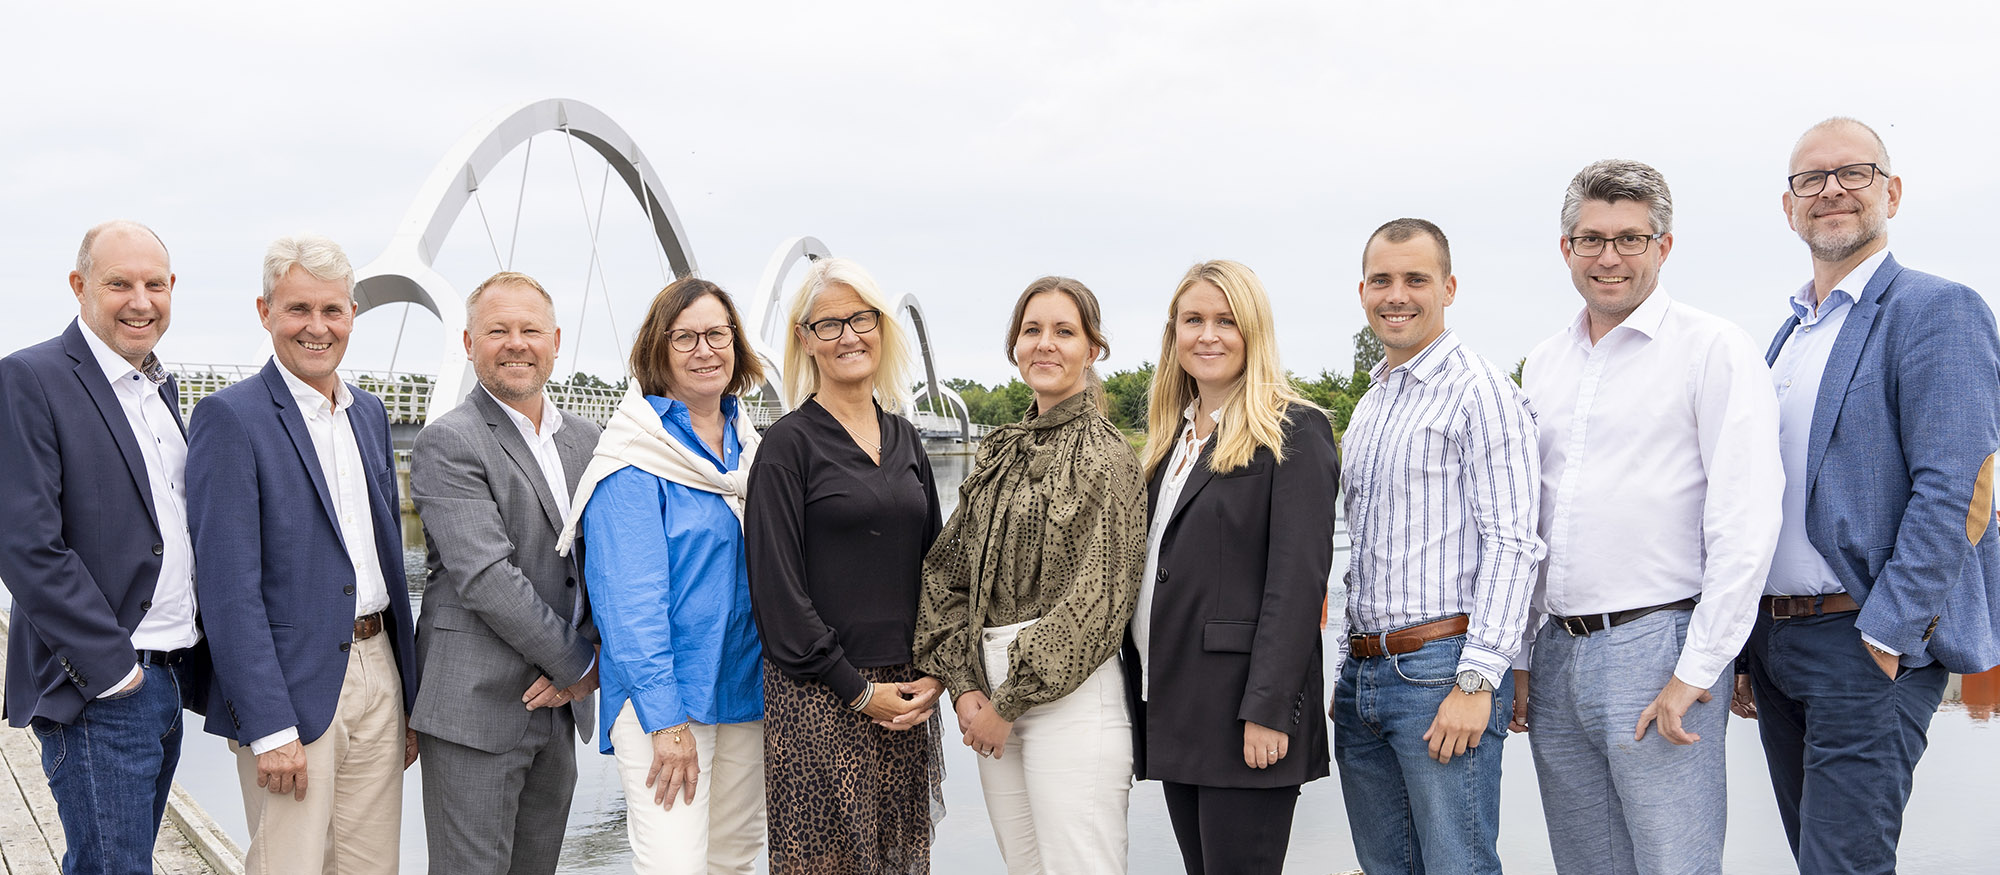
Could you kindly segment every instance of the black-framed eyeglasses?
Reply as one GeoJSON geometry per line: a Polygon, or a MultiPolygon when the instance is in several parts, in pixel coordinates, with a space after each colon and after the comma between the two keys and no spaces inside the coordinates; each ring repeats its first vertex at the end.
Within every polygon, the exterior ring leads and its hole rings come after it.
{"type": "Polygon", "coordinates": [[[1652,242],[1664,237],[1664,232],[1650,235],[1622,235],[1612,238],[1590,235],[1575,236],[1568,238],[1571,254],[1583,257],[1591,257],[1601,255],[1608,241],[1617,253],[1624,256],[1636,256],[1645,253],[1652,242]]]}
{"type": "Polygon", "coordinates": [[[715,326],[703,332],[684,329],[680,329],[669,332],[668,338],[670,346],[673,350],[684,353],[695,351],[698,342],[706,342],[710,349],[719,351],[728,348],[732,345],[735,335],[734,326],[715,326]]]}
{"type": "Polygon", "coordinates": [[[1852,191],[1868,187],[1881,169],[1878,164],[1870,162],[1845,165],[1831,170],[1812,170],[1791,175],[1787,178],[1791,194],[1800,197],[1808,197],[1820,194],[1825,188],[1829,177],[1836,179],[1843,190],[1852,191]]]}
{"type": "Polygon", "coordinates": [[[829,318],[801,324],[822,341],[832,341],[840,338],[844,328],[850,328],[858,335],[872,332],[879,325],[880,311],[875,309],[864,309],[844,318],[829,318]]]}

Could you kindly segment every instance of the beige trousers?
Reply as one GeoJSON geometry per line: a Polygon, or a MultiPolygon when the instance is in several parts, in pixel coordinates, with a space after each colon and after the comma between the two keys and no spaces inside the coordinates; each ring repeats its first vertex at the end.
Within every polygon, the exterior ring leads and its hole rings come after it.
{"type": "Polygon", "coordinates": [[[303,747],[307,762],[307,797],[302,801],[258,787],[257,759],[246,745],[233,744],[251,839],[245,862],[248,875],[396,875],[399,865],[406,719],[402,706],[401,683],[387,634],[381,634],[353,644],[333,720],[322,736],[303,747]]]}
{"type": "Polygon", "coordinates": [[[654,803],[655,789],[645,786],[653,755],[652,738],[641,727],[631,704],[627,701],[611,729],[611,738],[626,799],[628,836],[632,851],[634,872],[640,875],[749,875],[767,843],[762,721],[716,725],[691,724],[686,734],[695,741],[699,774],[692,804],[678,796],[670,810],[654,803]]]}

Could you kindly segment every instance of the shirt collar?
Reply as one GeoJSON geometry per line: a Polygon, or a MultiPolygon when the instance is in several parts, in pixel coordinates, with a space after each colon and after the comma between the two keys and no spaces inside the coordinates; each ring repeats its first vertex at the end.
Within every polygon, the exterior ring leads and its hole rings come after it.
{"type": "MultiPolygon", "coordinates": [[[[1191,424],[1198,410],[1198,401],[1190,401],[1183,411],[1183,422],[1191,424]]],[[[1221,408],[1219,407],[1210,413],[1210,417],[1212,421],[1219,424],[1222,412],[1221,408]]]]}
{"type": "MultiPolygon", "coordinates": [[[[1846,302],[1856,301],[1889,256],[1889,250],[1885,247],[1862,262],[1837,282],[1824,303],[1820,304],[1817,316],[1821,318],[1841,305],[1843,295],[1846,302]]],[[[1790,299],[1793,311],[1802,322],[1815,321],[1814,283],[1808,280],[1790,299]]]]}
{"type": "Polygon", "coordinates": [[[1441,370],[1455,351],[1459,348],[1460,343],[1451,329],[1447,328],[1443,333],[1409,360],[1394,368],[1388,368],[1386,359],[1377,363],[1371,370],[1370,383],[1379,383],[1391,372],[1401,370],[1421,382],[1427,382],[1441,370]]]}
{"type": "Polygon", "coordinates": [[[96,361],[110,384],[115,387],[120,385],[122,381],[136,373],[151,380],[153,389],[164,383],[167,375],[154,353],[150,351],[142,363],[146,367],[136,368],[114,351],[87,325],[81,325],[81,332],[96,361]]]}
{"type": "MultiPolygon", "coordinates": [[[[1605,333],[1606,338],[1620,329],[1630,328],[1650,339],[1657,336],[1672,302],[1664,287],[1656,286],[1651,294],[1617,326],[1605,333]]],[[[1569,329],[1572,340],[1577,344],[1587,348],[1592,346],[1589,336],[1589,311],[1587,305],[1573,321],[1569,329]]]]}
{"type": "MultiPolygon", "coordinates": [[[[326,396],[294,374],[281,363],[275,363],[276,368],[291,391],[294,398],[303,408],[318,411],[326,410],[328,400],[326,396]]],[[[331,412],[338,413],[346,410],[353,403],[353,397],[345,382],[341,381],[337,385],[331,412]]]]}
{"type": "Polygon", "coordinates": [[[482,383],[481,390],[486,392],[504,412],[525,437],[551,438],[562,429],[562,420],[560,411],[544,391],[541,395],[542,405],[542,421],[546,430],[538,432],[533,423],[524,415],[492,394],[482,383]]]}

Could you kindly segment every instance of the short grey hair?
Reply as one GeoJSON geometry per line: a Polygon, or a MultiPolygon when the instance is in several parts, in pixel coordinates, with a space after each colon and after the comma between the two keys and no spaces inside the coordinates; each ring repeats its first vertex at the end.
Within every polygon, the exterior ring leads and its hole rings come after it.
{"type": "Polygon", "coordinates": [[[1663,176],[1651,166],[1635,161],[1607,158],[1588,165],[1571,180],[1565,193],[1561,214],[1561,230],[1564,237],[1572,236],[1579,221],[1580,210],[1584,201],[1614,202],[1628,200],[1647,204],[1653,233],[1666,234],[1672,231],[1672,199],[1669,187],[1663,176]]]}
{"type": "Polygon", "coordinates": [[[528,288],[538,293],[548,307],[551,323],[555,322],[555,311],[552,297],[539,282],[527,274],[513,271],[501,271],[481,282],[465,299],[466,324],[470,326],[476,313],[478,305],[489,288],[512,285],[528,288]]]}
{"type": "Polygon", "coordinates": [[[80,245],[77,256],[75,270],[80,276],[88,277],[94,265],[93,252],[95,243],[100,235],[107,231],[120,231],[143,232],[153,237],[160,245],[164,252],[168,248],[153,229],[139,222],[121,219],[114,219],[99,224],[89,229],[84,236],[80,245]]]}
{"type": "Polygon", "coordinates": [[[1799,151],[1806,139],[1819,132],[1838,127],[1849,127],[1856,128],[1867,134],[1876,145],[1878,154],[1878,164],[1883,175],[1892,175],[1889,153],[1882,138],[1872,127],[1855,118],[1843,116],[1834,116],[1823,120],[1808,128],[1797,140],[1791,154],[1791,160],[1795,161],[1799,151]]]}
{"type": "Polygon", "coordinates": [[[342,281],[351,299],[355,286],[354,271],[342,248],[331,239],[320,235],[300,234],[278,238],[269,245],[263,261],[262,298],[268,303],[277,285],[294,267],[300,268],[319,281],[342,281]]]}

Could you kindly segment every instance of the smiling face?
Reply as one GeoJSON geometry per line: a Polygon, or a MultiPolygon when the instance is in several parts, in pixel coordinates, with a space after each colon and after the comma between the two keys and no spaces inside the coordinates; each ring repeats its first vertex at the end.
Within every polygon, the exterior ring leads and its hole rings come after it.
{"type": "MultiPolygon", "coordinates": [[[[880,365],[879,346],[883,333],[879,326],[866,333],[857,334],[851,326],[845,326],[836,340],[821,340],[807,327],[794,325],[793,330],[799,333],[802,346],[814,360],[823,385],[850,387],[871,384],[880,365]]],[[[843,284],[829,284],[815,296],[805,321],[810,324],[827,319],[844,319],[863,310],[872,309],[854,290],[843,284]]]]}
{"type": "MultiPolygon", "coordinates": [[[[1900,202],[1901,179],[1878,170],[1870,185],[1850,192],[1831,178],[1819,194],[1801,198],[1787,191],[1782,198],[1790,226],[1807,243],[1817,261],[1827,262],[1858,261],[1885,245],[1887,219],[1895,215],[1900,202]]],[[[1809,133],[1796,147],[1790,165],[1790,174],[1868,163],[1885,164],[1887,160],[1876,141],[1865,131],[1853,125],[1832,125],[1809,133]]]]}
{"type": "Polygon", "coordinates": [[[123,359],[137,367],[159,342],[169,324],[171,292],[175,282],[166,250],[152,234],[135,228],[109,228],[99,234],[93,242],[89,277],[72,271],[69,282],[80,305],[80,317],[85,325],[123,359]]]}
{"type": "MultiPolygon", "coordinates": [[[[1657,287],[1660,269],[1669,254],[1673,239],[1670,233],[1649,243],[1645,252],[1635,256],[1622,255],[1608,242],[1597,256],[1581,256],[1572,254],[1568,236],[1559,245],[1570,267],[1574,283],[1590,312],[1593,338],[1598,337],[1620,323],[1643,303],[1657,287]]],[[[1569,236],[1594,236],[1609,240],[1622,236],[1649,236],[1655,233],[1646,203],[1634,200],[1582,200],[1577,221],[1569,236]]]]}
{"type": "MultiPolygon", "coordinates": [[[[706,409],[720,401],[734,377],[735,349],[733,342],[718,349],[710,346],[705,337],[698,337],[694,348],[687,352],[670,349],[669,385],[674,397],[691,406],[706,409]]],[[[703,295],[683,309],[669,328],[669,334],[687,330],[701,336],[715,328],[731,328],[728,310],[715,295],[703,295]]]]}
{"type": "Polygon", "coordinates": [[[1455,299],[1455,276],[1443,275],[1436,241],[1427,234],[1417,233],[1398,243],[1379,236],[1369,243],[1364,254],[1364,275],[1358,290],[1370,327],[1385,347],[1385,363],[1390,369],[1401,365],[1434,342],[1445,331],[1444,310],[1455,299]]]}
{"type": "Polygon", "coordinates": [[[1245,344],[1227,298],[1218,287],[1206,281],[1196,281],[1183,292],[1174,306],[1176,363],[1196,382],[1199,393],[1208,405],[1217,405],[1243,374],[1246,366],[1245,344]]]}
{"type": "Polygon", "coordinates": [[[536,289],[516,282],[490,286],[481,293],[465,333],[466,349],[481,385],[497,399],[516,408],[539,405],[543,387],[550,376],[559,350],[560,336],[551,304],[536,289]]]}
{"type": "Polygon", "coordinates": [[[275,357],[283,367],[330,398],[334,397],[339,381],[336,370],[343,357],[354,320],[355,306],[345,281],[318,279],[302,268],[295,266],[274,285],[269,300],[259,297],[257,304],[260,320],[272,337],[275,357]]]}
{"type": "Polygon", "coordinates": [[[1046,412],[1085,388],[1089,367],[1100,351],[1087,339],[1078,306],[1068,294],[1051,291],[1037,294],[1027,302],[1014,340],[1013,353],[1023,381],[1036,393],[1036,410],[1046,412]]]}

